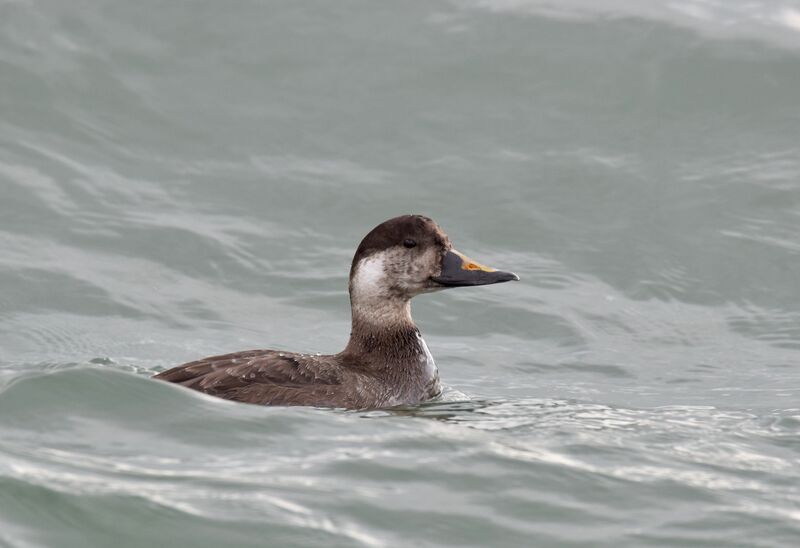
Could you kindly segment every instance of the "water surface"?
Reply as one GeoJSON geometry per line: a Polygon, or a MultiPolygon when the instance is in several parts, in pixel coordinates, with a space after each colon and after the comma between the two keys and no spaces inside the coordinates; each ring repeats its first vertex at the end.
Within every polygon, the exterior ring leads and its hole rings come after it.
{"type": "Polygon", "coordinates": [[[432,2],[70,2],[14,0],[0,8],[0,547],[174,546],[797,546],[800,538],[800,4],[782,1],[601,2],[516,0],[432,2]],[[248,406],[219,400],[148,379],[155,372],[199,357],[252,347],[336,353],[350,332],[346,274],[357,242],[377,222],[408,211],[435,217],[460,249],[483,262],[519,273],[521,283],[450,291],[415,299],[414,313],[447,386],[443,400],[415,408],[361,412],[248,406]]]}

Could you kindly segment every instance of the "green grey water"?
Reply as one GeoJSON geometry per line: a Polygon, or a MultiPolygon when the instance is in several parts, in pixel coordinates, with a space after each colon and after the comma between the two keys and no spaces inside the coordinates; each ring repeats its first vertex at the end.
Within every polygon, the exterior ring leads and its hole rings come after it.
{"type": "Polygon", "coordinates": [[[798,546],[800,538],[800,8],[795,2],[686,0],[668,2],[545,0],[170,2],[15,0],[0,3],[0,547],[276,546],[798,546]],[[383,219],[409,211],[436,218],[460,249],[485,263],[518,272],[522,282],[422,296],[414,301],[414,315],[437,362],[446,390],[443,400],[416,408],[367,412],[261,407],[229,403],[149,379],[156,371],[202,356],[262,346],[321,353],[339,351],[349,334],[346,272],[359,238],[383,219]]]}

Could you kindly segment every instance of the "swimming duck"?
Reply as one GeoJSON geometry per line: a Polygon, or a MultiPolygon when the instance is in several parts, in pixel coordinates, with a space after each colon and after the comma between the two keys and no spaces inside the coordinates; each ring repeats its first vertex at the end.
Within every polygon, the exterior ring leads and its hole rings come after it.
{"type": "Polygon", "coordinates": [[[487,267],[456,251],[444,231],[431,219],[420,215],[404,215],[383,222],[366,235],[358,247],[352,261],[349,279],[352,325],[349,342],[344,350],[335,355],[312,355],[270,350],[251,350],[210,357],[178,366],[158,374],[154,378],[179,384],[211,395],[242,402],[267,405],[298,405],[357,409],[380,408],[421,403],[441,393],[438,371],[430,352],[411,316],[410,300],[417,295],[453,287],[486,285],[520,279],[516,274],[487,267]]]}

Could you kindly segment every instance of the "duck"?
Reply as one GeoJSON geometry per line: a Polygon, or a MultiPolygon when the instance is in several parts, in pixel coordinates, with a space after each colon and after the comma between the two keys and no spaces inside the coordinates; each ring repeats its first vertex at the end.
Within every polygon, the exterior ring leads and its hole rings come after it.
{"type": "Polygon", "coordinates": [[[305,406],[364,410],[417,405],[438,397],[442,391],[437,367],[426,343],[411,316],[410,300],[418,295],[452,288],[487,285],[519,280],[516,274],[483,265],[454,249],[448,236],[431,218],[420,215],[403,215],[385,221],[370,231],[359,244],[353,257],[349,277],[352,329],[346,346],[339,354],[323,355],[264,349],[240,351],[193,361],[156,374],[154,378],[218,397],[239,402],[275,406],[305,406]]]}

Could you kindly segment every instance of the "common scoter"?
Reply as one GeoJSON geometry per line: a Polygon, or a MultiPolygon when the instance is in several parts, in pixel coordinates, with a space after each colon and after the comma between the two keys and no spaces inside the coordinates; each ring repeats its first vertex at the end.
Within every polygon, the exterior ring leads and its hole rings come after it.
{"type": "Polygon", "coordinates": [[[455,250],[443,230],[431,219],[418,215],[404,215],[385,221],[370,231],[357,248],[350,270],[349,287],[352,315],[352,329],[347,347],[336,355],[312,355],[273,350],[250,350],[206,358],[178,366],[158,374],[154,378],[175,383],[218,397],[243,402],[267,405],[296,405],[361,409],[417,404],[437,396],[441,392],[437,367],[411,316],[410,300],[417,295],[452,287],[486,285],[520,279],[516,274],[497,270],[480,264],[455,250]]]}

